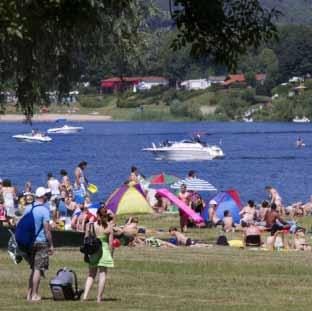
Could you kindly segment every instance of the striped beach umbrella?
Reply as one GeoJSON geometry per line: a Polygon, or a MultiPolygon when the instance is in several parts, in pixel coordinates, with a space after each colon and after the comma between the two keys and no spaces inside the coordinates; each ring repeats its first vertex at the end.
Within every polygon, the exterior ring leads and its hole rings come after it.
{"type": "Polygon", "coordinates": [[[207,181],[197,178],[185,178],[187,179],[180,180],[172,185],[170,187],[173,189],[179,189],[183,183],[184,184],[185,184],[187,188],[187,190],[198,191],[209,191],[214,192],[212,191],[217,191],[216,187],[207,181]]]}
{"type": "Polygon", "coordinates": [[[153,175],[147,179],[150,184],[153,185],[169,185],[173,184],[178,181],[180,180],[180,178],[176,176],[172,175],[170,175],[163,173],[159,173],[161,174],[153,175]]]}

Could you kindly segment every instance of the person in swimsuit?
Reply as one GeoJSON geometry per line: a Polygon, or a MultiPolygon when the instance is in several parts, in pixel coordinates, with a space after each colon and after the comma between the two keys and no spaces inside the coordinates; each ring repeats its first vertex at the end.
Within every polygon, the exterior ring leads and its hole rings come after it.
{"type": "Polygon", "coordinates": [[[155,198],[156,198],[156,202],[152,207],[156,213],[162,213],[166,211],[170,208],[170,201],[167,199],[161,196],[160,194],[156,193],[155,198]]]}
{"type": "Polygon", "coordinates": [[[3,182],[2,194],[4,202],[4,205],[6,209],[6,213],[7,217],[9,220],[10,225],[13,225],[15,221],[16,216],[15,213],[16,209],[15,208],[16,192],[16,188],[12,186],[11,181],[8,179],[4,179],[3,182]]]}
{"type": "Polygon", "coordinates": [[[248,205],[243,208],[240,212],[241,220],[242,224],[244,222],[248,224],[251,223],[253,223],[256,218],[256,211],[254,201],[250,200],[248,201],[248,205]]]}
{"type": "Polygon", "coordinates": [[[306,146],[305,145],[305,144],[302,138],[300,137],[298,137],[296,141],[296,147],[299,148],[306,146]]]}
{"type": "MultiPolygon", "coordinates": [[[[82,301],[83,300],[87,300],[90,290],[94,282],[97,272],[99,273],[98,283],[98,287],[97,302],[100,303],[105,299],[103,298],[107,275],[107,268],[114,268],[114,262],[112,257],[113,249],[113,229],[114,223],[110,220],[110,216],[107,212],[107,209],[104,207],[100,207],[97,212],[97,221],[93,224],[96,236],[101,242],[101,248],[96,254],[90,255],[89,260],[89,270],[87,278],[85,285],[85,289],[82,301]]],[[[86,230],[86,237],[90,235],[91,224],[88,224],[88,230],[86,230]]]]}
{"type": "Polygon", "coordinates": [[[196,247],[209,247],[210,245],[202,243],[200,243],[197,241],[193,240],[190,238],[189,238],[182,233],[178,231],[176,227],[170,227],[169,229],[169,233],[172,237],[176,238],[176,244],[181,246],[196,247]]]}
{"type": "MultiPolygon", "coordinates": [[[[185,184],[182,184],[180,188],[180,193],[179,191],[178,197],[182,202],[191,207],[191,203],[190,196],[191,196],[190,192],[187,191],[187,188],[185,184]]],[[[186,233],[189,220],[189,218],[187,214],[183,211],[180,209],[179,208],[180,221],[181,231],[186,233]]]]}
{"type": "Polygon", "coordinates": [[[208,211],[209,221],[210,223],[215,226],[221,225],[223,226],[224,224],[222,220],[217,216],[217,202],[214,200],[212,200],[208,203],[210,204],[209,213],[208,211]]]}
{"type": "Polygon", "coordinates": [[[266,186],[265,189],[268,193],[270,196],[270,204],[275,203],[277,207],[277,210],[282,216],[285,215],[285,209],[282,202],[282,199],[277,190],[271,186],[266,186]]]}
{"type": "Polygon", "coordinates": [[[271,230],[271,235],[273,236],[276,232],[281,230],[290,228],[290,225],[285,221],[284,220],[277,211],[277,207],[276,204],[272,203],[271,206],[271,210],[267,212],[264,219],[266,224],[266,228],[271,230]]]}
{"type": "Polygon", "coordinates": [[[230,232],[235,230],[235,226],[233,218],[230,212],[231,211],[226,210],[224,211],[223,226],[223,230],[226,232],[230,232]]]}
{"type": "Polygon", "coordinates": [[[74,173],[75,177],[75,182],[74,186],[77,190],[81,189],[84,196],[86,193],[86,184],[88,183],[84,173],[84,169],[85,170],[87,166],[87,162],[85,161],[81,161],[76,168],[74,173]]]}
{"type": "Polygon", "coordinates": [[[61,181],[61,186],[64,186],[69,193],[72,189],[70,179],[66,170],[62,169],[60,171],[60,175],[62,176],[61,181]]]}

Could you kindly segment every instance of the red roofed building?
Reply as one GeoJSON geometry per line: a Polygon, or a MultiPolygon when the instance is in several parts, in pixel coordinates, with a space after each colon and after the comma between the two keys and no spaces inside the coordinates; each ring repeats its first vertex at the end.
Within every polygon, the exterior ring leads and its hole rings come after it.
{"type": "Polygon", "coordinates": [[[246,86],[246,79],[244,74],[232,74],[228,75],[223,84],[225,87],[242,86],[246,86]]]}
{"type": "Polygon", "coordinates": [[[168,85],[169,82],[167,78],[158,76],[151,76],[143,77],[139,76],[137,77],[124,77],[122,78],[118,77],[114,77],[106,79],[101,81],[101,90],[104,92],[112,92],[124,89],[130,89],[136,87],[140,88],[140,86],[144,89],[149,89],[154,86],[161,85],[168,85]]]}

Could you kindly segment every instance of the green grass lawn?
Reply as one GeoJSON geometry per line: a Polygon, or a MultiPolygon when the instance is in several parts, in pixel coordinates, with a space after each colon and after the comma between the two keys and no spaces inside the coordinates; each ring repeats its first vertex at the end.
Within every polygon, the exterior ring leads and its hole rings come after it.
{"type": "MultiPolygon", "coordinates": [[[[77,272],[81,288],[87,272],[87,266],[83,261],[82,256],[77,249],[57,249],[55,255],[51,257],[50,268],[46,279],[41,282],[41,294],[45,299],[38,303],[26,303],[25,298],[27,281],[29,270],[25,263],[14,265],[8,257],[5,251],[0,251],[0,310],[42,310],[49,311],[98,309],[115,310],[253,310],[310,310],[312,302],[311,290],[312,286],[312,253],[285,251],[277,252],[219,247],[215,246],[211,248],[193,248],[181,247],[176,249],[138,248],[121,247],[114,252],[115,268],[110,270],[105,295],[107,301],[100,307],[95,301],[97,288],[93,288],[89,302],[54,302],[51,298],[48,282],[60,267],[70,267],[77,272]]],[[[141,225],[155,228],[150,233],[160,237],[168,237],[166,230],[170,225],[179,223],[177,217],[171,216],[156,217],[152,218],[144,216],[140,218],[141,225]],[[155,229],[165,229],[159,232],[155,229]]],[[[190,229],[189,236],[209,241],[213,240],[219,235],[219,230],[211,229],[190,229]]],[[[304,219],[306,225],[311,223],[311,219],[304,219]]]]}

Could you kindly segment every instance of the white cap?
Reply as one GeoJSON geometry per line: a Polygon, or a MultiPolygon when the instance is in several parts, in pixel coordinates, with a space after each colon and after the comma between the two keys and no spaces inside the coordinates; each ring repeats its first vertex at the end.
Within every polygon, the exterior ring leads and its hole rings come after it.
{"type": "Polygon", "coordinates": [[[216,201],[212,199],[209,203],[211,205],[217,205],[217,202],[216,201]]]}
{"type": "Polygon", "coordinates": [[[51,190],[43,187],[38,187],[35,192],[35,196],[38,197],[42,197],[46,194],[51,192],[51,190]]]}

